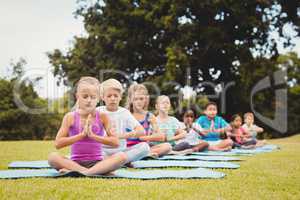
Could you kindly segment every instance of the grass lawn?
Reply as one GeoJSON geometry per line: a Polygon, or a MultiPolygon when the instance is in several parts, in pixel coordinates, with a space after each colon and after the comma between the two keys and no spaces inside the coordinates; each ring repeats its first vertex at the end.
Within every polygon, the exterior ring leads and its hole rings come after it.
{"type": "MultiPolygon", "coordinates": [[[[216,180],[202,179],[178,180],[173,179],[157,180],[145,180],[108,179],[70,178],[57,179],[45,178],[37,178],[10,180],[0,180],[0,199],[89,199],[106,199],[110,200],[131,199],[191,199],[195,200],[208,199],[283,199],[300,199],[300,134],[296,136],[284,139],[270,140],[270,143],[280,145],[281,150],[270,153],[261,154],[250,157],[245,157],[246,161],[240,162],[242,168],[235,170],[214,170],[224,172],[228,175],[223,179],[216,180]]],[[[9,162],[16,160],[45,160],[49,152],[54,151],[52,142],[46,141],[21,141],[19,142],[0,142],[0,170],[6,169],[9,162]]],[[[67,149],[62,152],[67,153],[67,149]]]]}

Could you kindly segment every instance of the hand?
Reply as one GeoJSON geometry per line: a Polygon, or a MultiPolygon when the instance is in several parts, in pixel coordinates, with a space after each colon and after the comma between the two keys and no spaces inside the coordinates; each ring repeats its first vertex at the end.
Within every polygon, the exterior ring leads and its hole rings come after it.
{"type": "Polygon", "coordinates": [[[90,129],[89,131],[90,127],[89,129],[90,125],[91,117],[90,114],[86,120],[85,120],[83,132],[82,130],[81,135],[84,137],[88,137],[89,133],[90,129]]]}
{"type": "Polygon", "coordinates": [[[200,132],[204,135],[206,135],[210,132],[213,132],[211,131],[213,130],[205,129],[200,132]]]}
{"type": "Polygon", "coordinates": [[[92,139],[95,135],[96,136],[97,135],[93,132],[92,127],[93,126],[89,125],[88,137],[92,139]]]}
{"type": "Polygon", "coordinates": [[[125,134],[127,133],[123,134],[117,135],[118,139],[125,139],[130,138],[125,134]]]}
{"type": "Polygon", "coordinates": [[[111,134],[114,135],[118,135],[117,130],[115,123],[111,123],[110,130],[111,134]]]}

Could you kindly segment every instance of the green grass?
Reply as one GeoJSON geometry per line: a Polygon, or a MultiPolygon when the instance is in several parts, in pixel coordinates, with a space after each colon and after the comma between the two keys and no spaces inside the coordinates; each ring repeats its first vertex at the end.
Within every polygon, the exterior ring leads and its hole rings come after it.
{"type": "MultiPolygon", "coordinates": [[[[242,168],[235,170],[218,170],[226,173],[227,175],[224,179],[216,180],[197,179],[187,180],[177,180],[173,179],[157,180],[149,180],[145,181],[141,180],[112,179],[66,178],[62,179],[40,178],[9,180],[0,180],[0,199],[106,199],[110,200],[117,199],[190,199],[196,200],[205,199],[288,199],[300,199],[300,135],[284,139],[272,140],[269,143],[281,145],[282,150],[269,153],[260,154],[250,157],[245,157],[246,161],[240,162],[242,168]]],[[[6,169],[9,162],[16,160],[33,160],[46,159],[49,152],[53,151],[52,142],[46,141],[23,141],[19,142],[0,142],[0,169],[6,169]]],[[[62,152],[67,153],[67,149],[62,152]]]]}

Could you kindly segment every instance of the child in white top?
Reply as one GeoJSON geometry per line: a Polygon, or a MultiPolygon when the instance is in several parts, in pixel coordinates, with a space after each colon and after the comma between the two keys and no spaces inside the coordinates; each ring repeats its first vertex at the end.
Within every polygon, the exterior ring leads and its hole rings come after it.
{"type": "Polygon", "coordinates": [[[149,155],[150,151],[149,145],[145,142],[140,143],[131,147],[127,148],[126,138],[139,137],[145,135],[145,130],[126,108],[119,107],[123,92],[123,88],[120,82],[114,79],[108,79],[101,84],[101,92],[102,99],[105,103],[105,106],[98,107],[99,111],[107,114],[112,124],[115,133],[120,140],[120,145],[117,149],[109,146],[103,146],[104,155],[109,156],[114,154],[118,152],[125,152],[128,157],[127,163],[139,160],[149,155]]]}
{"type": "MultiPolygon", "coordinates": [[[[253,113],[249,112],[244,114],[244,125],[243,123],[242,128],[246,131],[251,135],[253,139],[256,139],[258,134],[262,133],[264,130],[264,129],[254,124],[254,117],[253,113]]],[[[266,144],[266,140],[257,140],[257,142],[256,146],[262,146],[266,144]]]]}

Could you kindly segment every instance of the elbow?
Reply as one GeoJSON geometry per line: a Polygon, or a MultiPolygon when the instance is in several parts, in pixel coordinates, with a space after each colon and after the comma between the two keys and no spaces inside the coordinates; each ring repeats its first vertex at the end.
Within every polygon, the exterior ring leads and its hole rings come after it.
{"type": "Polygon", "coordinates": [[[119,139],[116,138],[112,143],[111,146],[115,148],[118,148],[120,146],[120,142],[119,139]]]}
{"type": "Polygon", "coordinates": [[[57,151],[58,150],[62,148],[62,146],[57,140],[56,142],[55,140],[54,145],[57,151]]]}

